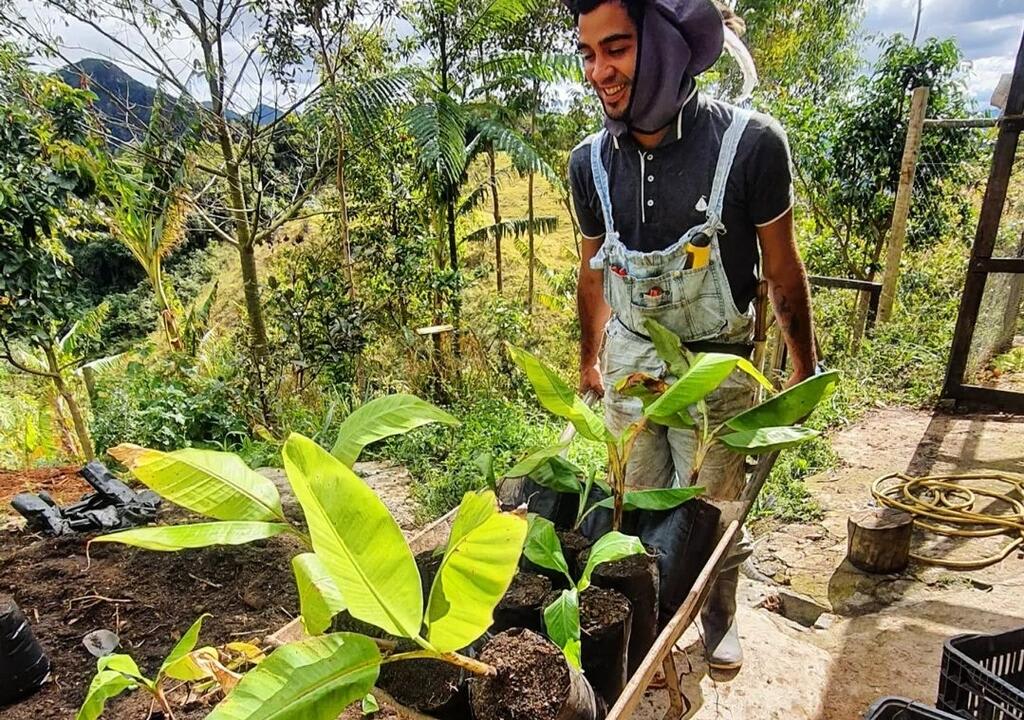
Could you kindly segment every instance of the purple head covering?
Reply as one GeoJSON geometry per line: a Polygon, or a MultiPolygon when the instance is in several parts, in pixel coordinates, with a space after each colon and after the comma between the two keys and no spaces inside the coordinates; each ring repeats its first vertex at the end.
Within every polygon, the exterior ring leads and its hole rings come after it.
{"type": "Polygon", "coordinates": [[[710,0],[647,0],[643,6],[642,26],[638,30],[638,51],[629,104],[622,120],[605,119],[605,125],[612,134],[620,137],[629,131],[652,133],[666,126],[675,119],[692,87],[693,78],[713,65],[722,52],[724,35],[722,15],[710,0]]]}

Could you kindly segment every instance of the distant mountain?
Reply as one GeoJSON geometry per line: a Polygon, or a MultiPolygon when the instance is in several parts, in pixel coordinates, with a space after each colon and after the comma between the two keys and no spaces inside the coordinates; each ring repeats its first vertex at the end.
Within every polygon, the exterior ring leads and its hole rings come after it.
{"type": "MultiPolygon", "coordinates": [[[[89,58],[57,70],[57,75],[66,83],[74,87],[86,87],[98,96],[94,106],[109,133],[120,141],[129,141],[134,137],[141,137],[150,121],[158,90],[133,78],[116,64],[103,59],[89,58]]],[[[251,117],[261,126],[272,122],[280,116],[281,110],[260,103],[252,112],[251,117]]],[[[165,111],[170,118],[176,111],[188,116],[192,115],[198,110],[193,106],[178,103],[171,98],[165,98],[165,111]]],[[[229,110],[227,116],[230,121],[241,121],[244,116],[229,110]]],[[[184,128],[185,122],[179,119],[172,126],[184,128]]],[[[210,107],[208,100],[202,105],[210,107]]]]}

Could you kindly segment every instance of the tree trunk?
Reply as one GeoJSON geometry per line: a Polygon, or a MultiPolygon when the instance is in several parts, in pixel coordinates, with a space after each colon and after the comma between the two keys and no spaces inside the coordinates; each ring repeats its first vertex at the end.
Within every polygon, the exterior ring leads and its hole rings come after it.
{"type": "Polygon", "coordinates": [[[489,166],[489,178],[492,200],[493,221],[495,228],[495,247],[496,281],[497,291],[500,295],[503,291],[502,252],[501,246],[503,231],[500,210],[496,174],[496,161],[494,148],[491,144],[487,150],[489,166]]]}
{"type": "Polygon", "coordinates": [[[346,189],[344,167],[344,147],[345,137],[344,130],[339,121],[336,130],[338,144],[336,178],[336,186],[339,199],[342,249],[346,280],[349,286],[349,298],[354,300],[356,296],[356,289],[353,272],[353,264],[350,244],[349,225],[347,212],[346,189]]]}
{"type": "Polygon", "coordinates": [[[528,295],[527,312],[532,314],[535,288],[534,284],[535,248],[534,223],[534,182],[535,174],[531,171],[528,176],[528,210],[527,215],[528,229],[528,295]]]}
{"type": "Polygon", "coordinates": [[[79,406],[73,394],[65,383],[60,371],[60,367],[52,346],[48,344],[44,349],[49,371],[58,393],[68,406],[76,434],[86,461],[91,461],[96,458],[90,435],[79,406]]]}
{"type": "Polygon", "coordinates": [[[905,568],[909,562],[911,541],[913,529],[913,516],[906,512],[890,508],[873,508],[850,515],[848,519],[848,558],[855,567],[872,573],[885,574],[898,572],[905,568]]]}
{"type": "MultiPolygon", "coordinates": [[[[534,268],[535,264],[534,206],[534,185],[535,173],[531,171],[528,177],[528,262],[529,266],[528,273],[528,296],[527,309],[528,313],[532,313],[534,300],[535,286],[534,280],[535,272],[534,268]]],[[[533,93],[530,119],[529,136],[532,145],[535,133],[537,106],[539,102],[539,81],[535,79],[533,83],[533,93]]]]}

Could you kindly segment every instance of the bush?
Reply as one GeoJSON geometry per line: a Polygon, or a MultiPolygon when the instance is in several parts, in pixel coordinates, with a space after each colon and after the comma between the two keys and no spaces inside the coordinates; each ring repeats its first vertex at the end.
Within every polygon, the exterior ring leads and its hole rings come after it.
{"type": "Polygon", "coordinates": [[[126,442],[163,450],[170,450],[192,446],[222,448],[236,447],[249,433],[249,428],[238,412],[232,385],[225,379],[206,375],[194,368],[176,368],[164,359],[151,367],[142,362],[132,361],[124,373],[109,373],[99,379],[94,407],[93,436],[98,451],[126,442]]]}
{"type": "MultiPolygon", "coordinates": [[[[374,455],[406,464],[415,479],[414,494],[428,517],[436,517],[456,506],[466,491],[481,487],[484,481],[473,460],[481,453],[490,452],[494,456],[496,473],[499,478],[531,448],[552,443],[563,428],[540,410],[526,407],[511,400],[500,397],[484,397],[460,402],[448,410],[462,421],[458,427],[428,426],[387,442],[372,451],[374,455]]],[[[592,443],[575,442],[572,459],[585,467],[601,466],[604,448],[592,443]]]]}

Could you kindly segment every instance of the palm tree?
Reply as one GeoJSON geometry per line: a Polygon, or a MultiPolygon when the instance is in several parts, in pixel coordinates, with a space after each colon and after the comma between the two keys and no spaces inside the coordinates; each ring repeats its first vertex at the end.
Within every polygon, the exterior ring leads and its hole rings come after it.
{"type": "Polygon", "coordinates": [[[185,235],[189,204],[181,187],[162,188],[146,184],[143,179],[119,168],[108,184],[109,222],[114,237],[127,248],[143,269],[153,290],[159,317],[158,321],[171,348],[179,352],[183,347],[178,327],[177,315],[179,310],[173,291],[166,282],[163,271],[163,261],[173,248],[181,242],[185,235]]]}

